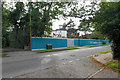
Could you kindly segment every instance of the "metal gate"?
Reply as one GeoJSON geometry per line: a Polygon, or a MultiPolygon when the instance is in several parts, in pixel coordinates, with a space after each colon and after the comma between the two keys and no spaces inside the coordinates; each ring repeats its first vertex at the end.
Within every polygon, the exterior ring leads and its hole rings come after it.
{"type": "Polygon", "coordinates": [[[73,47],[74,45],[74,39],[67,39],[67,47],[73,47]]]}

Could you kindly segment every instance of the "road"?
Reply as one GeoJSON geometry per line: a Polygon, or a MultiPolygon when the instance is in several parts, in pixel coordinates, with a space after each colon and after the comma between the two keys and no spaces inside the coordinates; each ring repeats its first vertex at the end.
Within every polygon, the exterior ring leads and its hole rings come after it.
{"type": "MultiPolygon", "coordinates": [[[[93,55],[94,55],[98,53],[103,51],[110,50],[110,47],[108,46],[103,46],[99,47],[87,48],[82,48],[73,50],[61,51],[56,52],[38,53],[34,53],[29,51],[13,52],[13,54],[17,54],[18,52],[18,55],[12,55],[12,53],[9,54],[12,56],[8,57],[5,57],[1,60],[3,60],[2,66],[3,74],[3,78],[18,77],[30,77],[31,76],[33,78],[34,77],[40,77],[38,78],[45,77],[43,78],[50,77],[61,77],[63,78],[71,76],[71,77],[75,77],[84,78],[88,77],[92,74],[100,69],[102,69],[101,68],[92,62],[91,63],[90,56],[93,55]],[[53,69],[58,69],[59,74],[54,73],[52,74],[53,69]],[[72,67],[81,71],[77,72],[71,69],[72,67]],[[67,73],[62,71],[68,71],[70,73],[74,72],[70,75],[65,74],[67,73]],[[36,75],[32,76],[33,74],[31,73],[36,72],[36,74],[36,75]],[[72,65],[70,68],[70,63],[72,63],[72,65]],[[29,73],[30,75],[24,75],[25,74],[26,74],[29,73]],[[79,75],[76,74],[76,75],[73,73],[78,73],[79,75]],[[50,72],[51,76],[48,76],[50,72]],[[83,66],[87,65],[86,66],[86,67],[83,66]],[[26,55],[21,55],[24,54],[26,55]],[[37,75],[38,74],[39,72],[39,75],[37,75]],[[60,72],[61,70],[61,74],[60,72]]],[[[108,77],[112,75],[113,74],[110,74],[108,77]]],[[[112,73],[108,71],[107,73],[108,73],[112,73]]]]}

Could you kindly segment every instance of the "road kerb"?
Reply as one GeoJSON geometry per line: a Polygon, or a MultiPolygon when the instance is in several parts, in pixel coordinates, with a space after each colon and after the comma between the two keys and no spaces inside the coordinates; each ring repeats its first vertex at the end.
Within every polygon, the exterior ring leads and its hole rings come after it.
{"type": "Polygon", "coordinates": [[[104,69],[106,69],[111,70],[120,74],[120,72],[118,71],[114,68],[106,64],[104,64],[95,59],[94,56],[91,56],[91,60],[100,66],[100,67],[104,67],[104,69]]]}

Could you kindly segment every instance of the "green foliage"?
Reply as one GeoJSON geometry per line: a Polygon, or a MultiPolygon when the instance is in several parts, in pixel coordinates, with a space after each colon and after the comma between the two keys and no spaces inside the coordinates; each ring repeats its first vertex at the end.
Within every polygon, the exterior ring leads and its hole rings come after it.
{"type": "Polygon", "coordinates": [[[49,27],[44,30],[47,32],[47,36],[49,36],[51,34],[52,30],[53,29],[49,27]]]}
{"type": "Polygon", "coordinates": [[[120,54],[120,40],[119,42],[120,38],[120,23],[119,25],[120,19],[120,2],[115,2],[117,3],[112,2],[106,3],[107,2],[103,2],[100,4],[100,8],[96,13],[94,18],[95,28],[103,34],[107,36],[110,40],[112,43],[112,47],[111,45],[113,53],[113,58],[115,59],[119,59],[120,56],[119,52],[120,54]]]}
{"type": "Polygon", "coordinates": [[[88,38],[87,37],[86,35],[88,30],[90,32],[91,31],[90,26],[90,20],[87,20],[83,19],[78,27],[78,30],[83,31],[84,31],[85,35],[84,38],[88,38]]]}
{"type": "Polygon", "coordinates": [[[71,18],[70,21],[66,23],[63,23],[63,25],[59,25],[63,27],[60,29],[64,30],[67,30],[67,37],[70,38],[74,38],[79,37],[79,33],[77,33],[77,31],[78,29],[73,28],[75,27],[74,20],[73,22],[71,18]]]}
{"type": "MultiPolygon", "coordinates": [[[[13,4],[11,9],[11,7],[7,9],[5,8],[5,4],[3,4],[3,30],[3,47],[5,47],[9,42],[11,47],[20,48],[24,48],[24,46],[30,46],[31,43],[30,42],[31,36],[35,37],[37,36],[42,37],[44,35],[44,31],[45,31],[49,34],[48,35],[52,32],[52,27],[51,29],[52,23],[52,19],[59,19],[58,16],[59,15],[64,15],[65,17],[65,8],[67,8],[66,5],[70,5],[72,3],[62,2],[34,2],[30,2],[27,4],[26,5],[22,2],[14,2],[15,6],[13,9],[13,4]],[[10,31],[9,29],[9,34],[7,30],[10,28],[12,29],[10,31]],[[5,41],[8,40],[10,41],[5,41]]],[[[8,5],[9,7],[9,4],[8,5]]]]}
{"type": "Polygon", "coordinates": [[[72,38],[79,37],[79,33],[77,33],[77,29],[71,28],[67,30],[67,36],[68,38],[72,38]]]}
{"type": "Polygon", "coordinates": [[[66,38],[64,35],[62,38],[66,38]]]}
{"type": "MultiPolygon", "coordinates": [[[[73,8],[71,8],[71,12],[70,10],[69,16],[77,18],[81,19],[79,20],[80,22],[78,28],[79,31],[84,31],[85,34],[83,38],[87,38],[87,30],[89,32],[93,31],[91,29],[92,25],[91,24],[92,20],[91,20],[94,15],[96,11],[96,5],[98,5],[96,0],[92,1],[90,5],[86,5],[88,4],[84,3],[84,0],[83,3],[85,4],[81,4],[81,7],[80,8],[76,6],[73,8]]],[[[80,5],[79,3],[78,5],[80,5]]]]}
{"type": "Polygon", "coordinates": [[[90,37],[92,39],[97,39],[104,40],[105,39],[105,35],[104,35],[97,31],[93,31],[90,37]]]}
{"type": "MultiPolygon", "coordinates": [[[[6,30],[9,30],[10,24],[11,26],[9,19],[8,19],[10,12],[9,10],[3,7],[2,10],[2,47],[5,48],[3,47],[8,47],[9,45],[9,40],[8,35],[9,37],[9,32],[6,30]]],[[[3,4],[4,4],[4,3],[3,2],[3,4]]],[[[2,6],[3,6],[3,5],[2,4],[2,6]]]]}
{"type": "Polygon", "coordinates": [[[15,9],[12,10],[9,15],[9,21],[11,22],[12,26],[11,27],[13,28],[11,32],[10,33],[9,40],[10,38],[10,46],[13,47],[20,48],[24,48],[25,44],[27,47],[29,44],[29,37],[30,39],[29,34],[30,34],[29,30],[28,21],[29,21],[28,14],[25,14],[26,11],[24,6],[25,6],[23,2],[17,2],[15,5],[15,9]]]}
{"type": "Polygon", "coordinates": [[[6,47],[6,38],[4,37],[2,37],[2,46],[3,48],[6,47]]]}
{"type": "Polygon", "coordinates": [[[120,61],[118,60],[113,60],[107,63],[107,64],[112,67],[116,69],[118,71],[120,71],[120,61]]]}
{"type": "Polygon", "coordinates": [[[28,3],[29,13],[31,17],[31,24],[30,22],[32,29],[32,34],[34,37],[37,36],[43,37],[41,36],[44,35],[44,30],[45,32],[47,27],[47,30],[48,34],[50,34],[51,30],[52,29],[48,29],[50,28],[51,25],[52,27],[52,19],[59,19],[58,16],[59,15],[64,15],[64,9],[66,4],[67,4],[69,3],[60,2],[62,3],[56,2],[48,2],[50,3],[46,2],[30,2],[28,3]],[[48,30],[49,30],[50,30],[49,32],[48,30]]]}
{"type": "Polygon", "coordinates": [[[103,54],[108,53],[113,51],[111,50],[106,50],[108,51],[100,52],[100,54],[103,54]]]}
{"type": "Polygon", "coordinates": [[[0,55],[1,56],[7,56],[8,54],[3,53],[1,54],[0,55]]]}

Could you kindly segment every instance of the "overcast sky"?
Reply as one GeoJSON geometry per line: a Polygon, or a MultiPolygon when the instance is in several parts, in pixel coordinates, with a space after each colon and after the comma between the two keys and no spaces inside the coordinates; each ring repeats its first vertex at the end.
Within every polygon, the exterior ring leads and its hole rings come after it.
{"type": "Polygon", "coordinates": [[[77,27],[80,23],[79,20],[81,19],[77,18],[73,18],[69,17],[69,18],[65,20],[61,18],[60,20],[53,20],[54,22],[53,23],[53,27],[52,25],[53,30],[58,29],[61,27],[58,25],[63,25],[63,23],[66,23],[70,21],[71,18],[74,22],[76,26],[74,27],[77,28],[77,27]]]}
{"type": "MultiPolygon", "coordinates": [[[[79,23],[80,18],[67,17],[69,18],[65,20],[62,18],[59,19],[61,20],[53,20],[54,22],[53,23],[53,27],[52,25],[53,30],[58,29],[61,27],[58,25],[63,25],[63,23],[66,23],[70,21],[71,18],[74,22],[76,26],[74,27],[77,28],[79,26],[80,22],[79,23]]],[[[90,1],[88,1],[86,0],[85,3],[85,5],[90,5],[90,1]]],[[[81,4],[83,4],[83,0],[82,0],[78,2],[81,4]]],[[[79,6],[79,5],[78,4],[78,6],[79,6]]]]}

